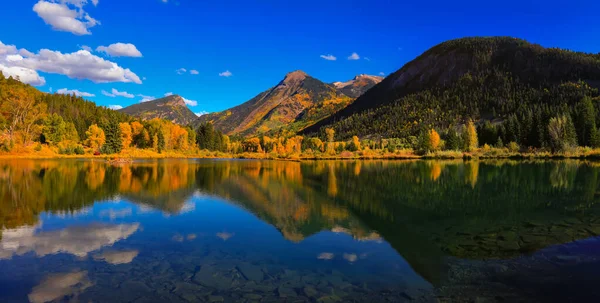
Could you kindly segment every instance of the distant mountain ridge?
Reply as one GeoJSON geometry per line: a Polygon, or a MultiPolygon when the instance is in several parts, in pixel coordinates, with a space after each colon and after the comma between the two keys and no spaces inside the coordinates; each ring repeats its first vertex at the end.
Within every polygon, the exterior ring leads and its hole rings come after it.
{"type": "Polygon", "coordinates": [[[363,94],[377,84],[381,82],[384,78],[380,76],[376,76],[361,74],[351,80],[344,82],[336,82],[332,83],[339,91],[348,96],[353,98],[357,98],[363,94]]]}
{"type": "Polygon", "coordinates": [[[212,122],[215,128],[229,135],[236,134],[246,135],[265,134],[285,130],[292,133],[301,129],[329,116],[352,103],[356,95],[360,95],[383,79],[375,76],[360,75],[347,82],[337,82],[333,84],[328,84],[310,76],[302,71],[298,70],[289,73],[275,86],[242,104],[221,112],[204,115],[198,119],[198,123],[212,122]]]}
{"type": "Polygon", "coordinates": [[[187,106],[184,99],[178,95],[172,95],[166,97],[132,105],[119,110],[120,112],[146,120],[157,118],[165,119],[181,125],[186,125],[191,124],[198,118],[187,106]]]}

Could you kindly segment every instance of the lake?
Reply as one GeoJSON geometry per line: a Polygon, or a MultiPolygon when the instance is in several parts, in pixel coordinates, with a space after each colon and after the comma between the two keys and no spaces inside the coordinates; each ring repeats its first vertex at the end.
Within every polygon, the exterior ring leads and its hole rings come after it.
{"type": "Polygon", "coordinates": [[[494,301],[559,302],[600,300],[600,236],[599,163],[573,160],[555,161],[329,161],[307,162],[242,160],[137,160],[132,163],[113,165],[97,160],[0,160],[0,302],[45,302],[49,301],[112,302],[412,302],[494,301]]]}

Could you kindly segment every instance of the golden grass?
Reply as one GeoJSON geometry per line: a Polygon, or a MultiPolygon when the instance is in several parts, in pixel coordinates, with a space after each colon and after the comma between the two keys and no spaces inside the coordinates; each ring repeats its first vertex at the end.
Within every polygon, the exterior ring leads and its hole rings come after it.
{"type": "Polygon", "coordinates": [[[562,158],[577,158],[600,159],[600,149],[583,148],[579,147],[563,153],[551,153],[547,151],[531,151],[513,152],[505,148],[481,148],[471,152],[453,151],[434,151],[421,156],[410,149],[405,149],[392,152],[385,150],[363,150],[355,152],[344,151],[339,153],[333,154],[317,152],[289,153],[284,154],[270,153],[252,153],[246,152],[239,154],[235,154],[195,149],[184,151],[165,151],[161,153],[148,149],[127,149],[118,154],[102,155],[94,155],[89,148],[84,155],[69,155],[59,154],[57,148],[44,145],[36,152],[35,145],[25,146],[16,147],[10,152],[0,153],[0,159],[33,159],[92,158],[105,159],[128,158],[134,159],[187,158],[261,159],[280,160],[290,160],[294,161],[305,160],[332,160],[355,159],[484,159],[539,159],[562,158]]]}

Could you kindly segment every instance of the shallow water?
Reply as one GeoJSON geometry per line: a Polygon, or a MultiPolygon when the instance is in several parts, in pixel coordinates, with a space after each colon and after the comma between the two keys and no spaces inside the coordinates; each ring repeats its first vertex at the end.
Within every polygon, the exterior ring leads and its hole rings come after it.
{"type": "Polygon", "coordinates": [[[50,301],[125,302],[206,301],[223,302],[369,302],[501,300],[553,301],[588,300],[600,298],[595,286],[600,280],[595,273],[600,267],[600,212],[598,190],[598,163],[572,161],[532,162],[496,161],[370,161],[292,162],[241,160],[140,160],[130,164],[110,165],[98,160],[17,160],[0,162],[0,302],[43,302],[50,301]]]}

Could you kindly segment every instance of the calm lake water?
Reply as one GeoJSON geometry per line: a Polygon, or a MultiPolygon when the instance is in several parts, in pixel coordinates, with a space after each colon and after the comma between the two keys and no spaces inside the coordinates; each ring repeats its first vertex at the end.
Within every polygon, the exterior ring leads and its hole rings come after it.
{"type": "Polygon", "coordinates": [[[0,162],[0,302],[195,302],[344,302],[465,301],[584,302],[600,300],[600,220],[599,163],[577,161],[377,161],[297,162],[238,160],[140,160],[130,164],[110,165],[100,160],[14,160],[0,162]]]}

